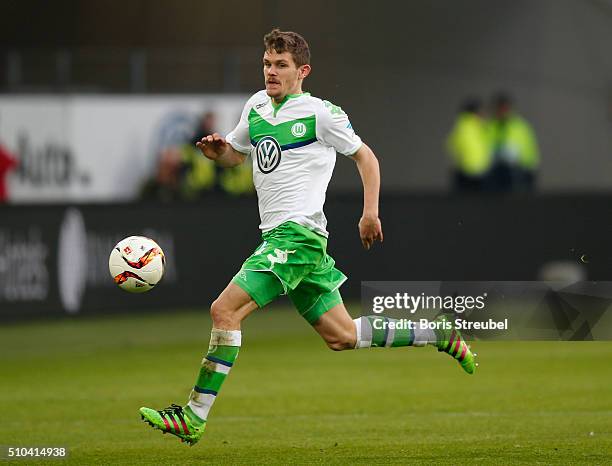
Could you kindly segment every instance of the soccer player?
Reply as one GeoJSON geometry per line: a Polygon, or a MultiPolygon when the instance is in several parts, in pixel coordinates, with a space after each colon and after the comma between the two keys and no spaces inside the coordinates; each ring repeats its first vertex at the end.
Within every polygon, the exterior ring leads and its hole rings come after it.
{"type": "Polygon", "coordinates": [[[345,112],[338,106],[302,91],[302,83],[311,71],[309,46],[300,34],[274,29],[264,37],[263,69],[265,89],[255,94],[246,102],[238,126],[224,138],[216,133],[203,137],[197,145],[204,155],[225,168],[243,164],[249,154],[252,158],[254,183],[257,191],[263,241],[211,306],[213,327],[208,352],[204,358],[188,403],[184,406],[174,405],[160,411],[142,407],[140,412],[143,419],[156,428],[173,434],[190,444],[196,443],[202,435],[212,406],[237,357],[241,344],[241,321],[257,308],[262,308],[283,294],[287,294],[299,312],[334,351],[360,348],[432,345],[456,358],[467,373],[474,373],[474,355],[456,330],[385,330],[374,324],[375,316],[352,319],[345,308],[339,290],[346,276],[335,267],[335,262],[326,252],[328,234],[323,209],[326,191],[335,163],[336,152],[349,157],[356,163],[364,187],[364,208],[358,226],[363,248],[370,249],[375,241],[384,241],[378,208],[380,177],[378,161],[371,149],[356,135],[345,112]]]}

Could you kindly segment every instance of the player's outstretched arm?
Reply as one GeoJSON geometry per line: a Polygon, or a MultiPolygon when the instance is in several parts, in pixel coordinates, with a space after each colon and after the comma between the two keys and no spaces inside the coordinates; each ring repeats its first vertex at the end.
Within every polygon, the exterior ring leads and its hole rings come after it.
{"type": "Polygon", "coordinates": [[[362,180],[364,191],[364,202],[363,213],[359,223],[359,231],[361,240],[365,249],[370,249],[376,240],[383,242],[383,235],[381,223],[379,217],[379,207],[380,173],[378,160],[373,152],[365,143],[360,148],[352,157],[356,163],[362,180]]]}
{"type": "Polygon", "coordinates": [[[236,151],[226,140],[217,133],[212,133],[214,134],[203,137],[196,145],[200,150],[204,156],[214,161],[219,165],[223,167],[233,167],[241,164],[245,161],[246,156],[240,152],[236,151]]]}

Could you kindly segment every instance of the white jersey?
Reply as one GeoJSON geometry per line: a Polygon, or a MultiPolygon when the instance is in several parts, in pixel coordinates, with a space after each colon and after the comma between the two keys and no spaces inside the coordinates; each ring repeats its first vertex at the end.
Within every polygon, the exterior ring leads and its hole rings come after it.
{"type": "Polygon", "coordinates": [[[323,212],[326,191],[335,166],[336,152],[349,156],[354,155],[363,143],[354,132],[347,116],[340,107],[306,93],[287,96],[281,104],[273,104],[271,99],[263,89],[252,96],[246,103],[239,122],[235,129],[227,135],[227,141],[235,150],[252,156],[254,183],[257,191],[262,232],[268,231],[287,221],[293,221],[327,237],[327,221],[323,212]]]}

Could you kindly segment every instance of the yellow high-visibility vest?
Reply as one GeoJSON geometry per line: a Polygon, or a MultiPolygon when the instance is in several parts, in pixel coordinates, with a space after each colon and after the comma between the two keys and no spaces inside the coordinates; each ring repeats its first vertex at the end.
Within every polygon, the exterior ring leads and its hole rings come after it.
{"type": "Polygon", "coordinates": [[[487,128],[494,152],[503,154],[518,166],[527,170],[536,170],[539,164],[540,156],[537,141],[533,130],[529,123],[518,115],[512,114],[503,122],[494,118],[487,124],[487,128]]]}
{"type": "Polygon", "coordinates": [[[479,176],[485,174],[491,166],[492,162],[492,149],[489,137],[485,123],[481,117],[473,113],[464,112],[459,115],[451,132],[447,141],[447,148],[450,153],[455,165],[456,169],[462,173],[469,176],[479,176]]]}

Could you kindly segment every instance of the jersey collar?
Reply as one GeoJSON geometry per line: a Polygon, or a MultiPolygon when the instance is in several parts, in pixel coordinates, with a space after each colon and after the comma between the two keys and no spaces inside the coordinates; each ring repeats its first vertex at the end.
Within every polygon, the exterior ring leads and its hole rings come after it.
{"type": "Polygon", "coordinates": [[[272,98],[270,98],[271,103],[274,110],[273,114],[275,118],[276,117],[278,112],[283,105],[290,99],[298,98],[302,96],[307,96],[311,94],[308,92],[303,92],[305,93],[293,94],[289,94],[285,96],[285,97],[280,103],[276,104],[272,98]]]}

